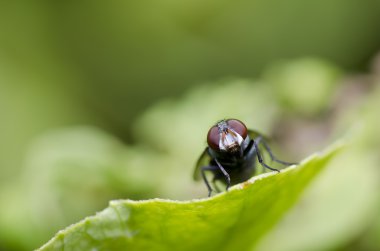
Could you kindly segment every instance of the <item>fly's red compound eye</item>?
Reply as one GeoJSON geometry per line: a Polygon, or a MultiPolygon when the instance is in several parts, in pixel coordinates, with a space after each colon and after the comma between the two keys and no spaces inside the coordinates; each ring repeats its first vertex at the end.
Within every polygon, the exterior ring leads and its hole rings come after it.
{"type": "Polygon", "coordinates": [[[217,126],[213,126],[209,131],[207,137],[207,142],[209,146],[215,150],[219,150],[219,145],[220,135],[219,130],[217,126]]]}
{"type": "Polygon", "coordinates": [[[228,126],[241,136],[244,140],[247,137],[248,133],[247,127],[246,127],[244,123],[238,120],[234,119],[229,119],[231,120],[227,120],[227,122],[228,126]]]}

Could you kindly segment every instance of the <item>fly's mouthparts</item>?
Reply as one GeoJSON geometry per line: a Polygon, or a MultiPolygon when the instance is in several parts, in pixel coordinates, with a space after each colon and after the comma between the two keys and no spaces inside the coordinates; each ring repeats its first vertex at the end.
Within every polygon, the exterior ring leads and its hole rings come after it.
{"type": "Polygon", "coordinates": [[[233,144],[226,147],[228,152],[234,153],[239,152],[240,152],[240,146],[236,143],[233,144]]]}

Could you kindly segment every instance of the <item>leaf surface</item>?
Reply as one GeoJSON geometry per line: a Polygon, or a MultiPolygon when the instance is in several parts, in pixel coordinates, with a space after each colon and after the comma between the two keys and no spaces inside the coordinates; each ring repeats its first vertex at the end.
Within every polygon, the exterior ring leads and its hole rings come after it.
{"type": "Polygon", "coordinates": [[[143,201],[119,200],[110,202],[109,207],[94,216],[89,217],[61,231],[45,245],[38,250],[42,251],[53,250],[245,250],[252,249],[272,228],[295,203],[308,185],[339,151],[343,147],[340,143],[323,153],[312,155],[297,166],[292,166],[278,173],[269,173],[254,177],[248,181],[233,187],[229,191],[210,198],[187,201],[176,201],[156,199],[143,201]]]}

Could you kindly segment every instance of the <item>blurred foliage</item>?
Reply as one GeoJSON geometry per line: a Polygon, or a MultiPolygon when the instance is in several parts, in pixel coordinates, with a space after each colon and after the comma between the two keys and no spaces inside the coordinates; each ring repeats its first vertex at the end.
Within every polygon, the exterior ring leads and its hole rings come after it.
{"type": "Polygon", "coordinates": [[[313,59],[303,59],[291,63],[287,62],[277,64],[264,73],[264,79],[273,86],[272,88],[278,96],[282,105],[287,106],[289,110],[308,116],[315,116],[319,113],[324,112],[330,107],[326,106],[335,94],[334,90],[341,74],[340,70],[336,67],[324,61],[320,61],[313,59]]]}
{"type": "Polygon", "coordinates": [[[380,1],[330,0],[307,2],[301,0],[281,1],[181,1],[164,0],[159,2],[101,1],[1,1],[0,6],[0,120],[0,155],[0,179],[4,181],[16,176],[21,167],[21,157],[25,151],[25,147],[34,136],[49,128],[82,123],[90,123],[112,132],[122,139],[131,140],[133,136],[130,131],[132,122],[145,109],[162,97],[174,96],[184,92],[192,85],[227,77],[249,78],[256,77],[263,69],[274,61],[310,55],[323,58],[348,69],[364,68],[368,60],[378,48],[380,37],[377,26],[380,22],[380,1]]]}

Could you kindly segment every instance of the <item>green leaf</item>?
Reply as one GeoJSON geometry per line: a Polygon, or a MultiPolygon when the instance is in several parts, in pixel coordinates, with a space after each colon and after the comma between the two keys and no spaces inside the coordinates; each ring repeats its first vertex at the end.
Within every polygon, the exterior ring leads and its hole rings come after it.
{"type": "Polygon", "coordinates": [[[61,231],[45,245],[39,249],[40,251],[53,250],[246,250],[255,246],[258,242],[282,217],[295,203],[308,185],[339,151],[343,144],[338,144],[321,154],[315,154],[304,161],[298,166],[292,166],[279,173],[269,173],[254,177],[244,183],[233,186],[229,192],[222,193],[211,198],[188,201],[176,201],[156,199],[144,201],[137,201],[125,200],[111,201],[109,207],[96,215],[87,218],[61,231]]]}
{"type": "MultiPolygon", "coordinates": [[[[330,162],[328,167],[317,177],[301,197],[297,203],[276,226],[273,230],[262,239],[255,250],[260,251],[274,250],[279,251],[296,251],[300,250],[315,251],[338,250],[347,250],[339,247],[351,246],[353,241],[364,235],[368,236],[368,227],[379,214],[379,196],[377,192],[380,188],[380,174],[378,166],[378,152],[358,149],[354,144],[350,144],[337,156],[330,162]]],[[[373,248],[364,250],[380,250],[373,248]]],[[[362,250],[358,248],[352,250],[362,250]]]]}

